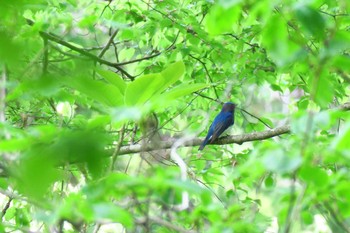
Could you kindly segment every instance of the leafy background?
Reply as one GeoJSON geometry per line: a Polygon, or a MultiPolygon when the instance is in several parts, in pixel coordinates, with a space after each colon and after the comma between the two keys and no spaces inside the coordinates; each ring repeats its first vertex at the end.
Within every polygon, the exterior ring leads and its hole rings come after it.
{"type": "Polygon", "coordinates": [[[350,231],[349,169],[350,147],[349,85],[350,81],[350,3],[346,0],[280,1],[276,0],[162,1],[135,0],[125,1],[55,1],[0,0],[0,75],[0,176],[1,232],[346,232],[350,231]],[[241,135],[286,126],[288,130],[270,139],[233,144],[232,140],[224,145],[209,145],[201,154],[197,151],[199,143],[223,103],[228,101],[236,102],[235,124],[228,134],[241,135]]]}

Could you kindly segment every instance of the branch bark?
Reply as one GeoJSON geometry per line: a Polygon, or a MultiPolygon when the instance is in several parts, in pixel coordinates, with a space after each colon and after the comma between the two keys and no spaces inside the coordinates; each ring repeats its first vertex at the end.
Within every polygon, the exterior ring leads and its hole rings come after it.
{"type": "MultiPolygon", "coordinates": [[[[238,144],[242,144],[245,142],[253,141],[262,140],[268,139],[279,135],[286,134],[290,132],[290,126],[287,125],[260,132],[257,132],[239,135],[234,135],[221,138],[210,144],[219,145],[230,144],[234,143],[238,144]]],[[[154,149],[153,145],[149,144],[145,145],[146,146],[136,145],[124,146],[120,148],[118,155],[130,154],[134,153],[138,153],[142,151],[146,152],[163,149],[169,149],[174,145],[175,139],[170,141],[166,141],[159,143],[158,147],[154,149]]],[[[188,141],[183,144],[183,147],[188,147],[199,146],[202,142],[204,138],[198,138],[188,141]]]]}
{"type": "MultiPolygon", "coordinates": [[[[218,145],[233,144],[233,143],[238,144],[242,144],[246,142],[264,140],[277,136],[290,133],[290,125],[284,125],[276,128],[263,131],[239,135],[234,135],[221,138],[210,144],[218,145]]],[[[164,149],[170,149],[173,145],[177,139],[175,139],[158,143],[156,149],[152,144],[140,145],[136,145],[122,146],[119,151],[118,155],[131,154],[136,153],[140,153],[141,151],[146,152],[164,149]]],[[[202,142],[204,138],[197,138],[190,141],[185,142],[182,147],[188,147],[199,146],[202,142]]],[[[335,109],[343,111],[350,111],[350,102],[349,102],[335,108],[335,109]]]]}

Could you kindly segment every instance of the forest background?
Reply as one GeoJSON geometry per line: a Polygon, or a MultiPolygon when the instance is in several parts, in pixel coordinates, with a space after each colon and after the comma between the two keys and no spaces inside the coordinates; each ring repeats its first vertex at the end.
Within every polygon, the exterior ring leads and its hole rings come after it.
{"type": "Polygon", "coordinates": [[[278,232],[350,232],[350,105],[349,101],[350,67],[350,2],[346,0],[315,0],[303,1],[281,0],[197,0],[142,0],[116,1],[0,0],[0,184],[1,232],[278,232]],[[219,113],[223,102],[236,102],[235,123],[227,135],[199,153],[198,148],[215,116],[219,113]]]}

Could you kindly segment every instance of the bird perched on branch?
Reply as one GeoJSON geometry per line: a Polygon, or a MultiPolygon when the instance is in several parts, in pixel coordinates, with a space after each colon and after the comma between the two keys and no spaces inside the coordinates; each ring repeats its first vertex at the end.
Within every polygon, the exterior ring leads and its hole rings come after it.
{"type": "Polygon", "coordinates": [[[221,112],[215,117],[215,118],[209,129],[208,133],[206,137],[202,143],[199,148],[199,150],[203,150],[205,146],[209,143],[211,143],[217,139],[225,130],[234,124],[234,111],[236,106],[233,102],[228,102],[223,105],[221,112]]]}

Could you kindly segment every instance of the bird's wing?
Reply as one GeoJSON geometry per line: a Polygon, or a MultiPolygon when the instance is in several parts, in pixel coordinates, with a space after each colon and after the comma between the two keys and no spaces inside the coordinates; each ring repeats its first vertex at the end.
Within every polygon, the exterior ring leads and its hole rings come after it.
{"type": "Polygon", "coordinates": [[[220,113],[214,121],[216,123],[213,123],[214,127],[214,131],[210,141],[211,142],[215,141],[225,130],[233,124],[233,115],[230,113],[220,113]]]}

